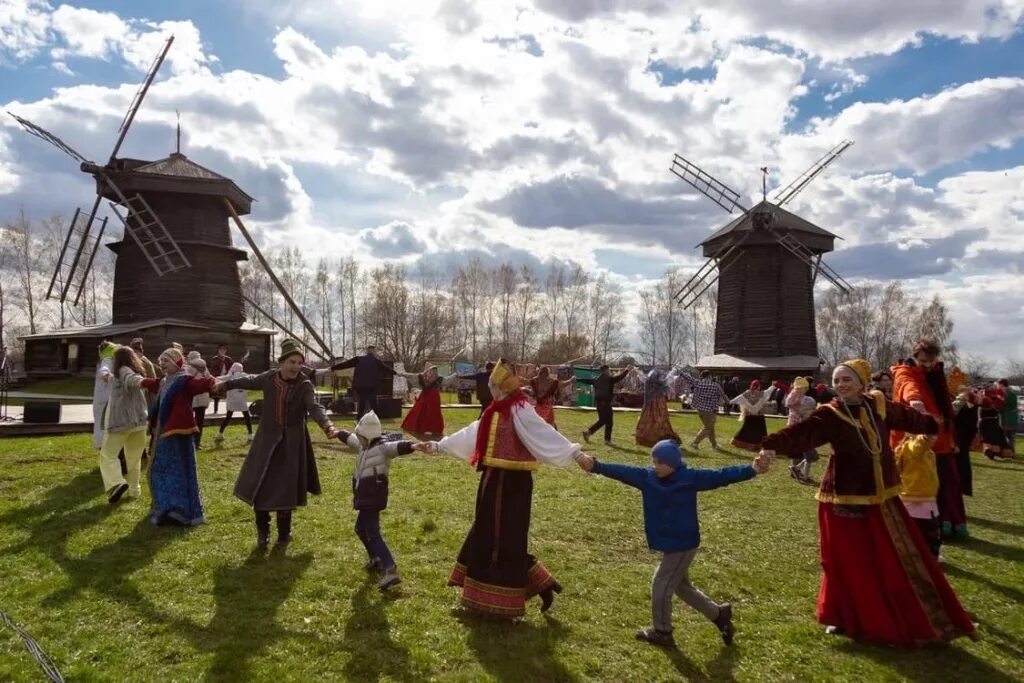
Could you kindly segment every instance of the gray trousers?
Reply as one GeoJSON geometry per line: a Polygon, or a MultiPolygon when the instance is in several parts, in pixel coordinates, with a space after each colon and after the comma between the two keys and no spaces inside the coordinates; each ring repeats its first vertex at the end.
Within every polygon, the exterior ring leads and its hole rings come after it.
{"type": "Polygon", "coordinates": [[[654,575],[652,583],[652,607],[653,625],[655,629],[668,632],[672,630],[672,595],[676,595],[690,606],[712,621],[720,615],[719,606],[698,589],[693,586],[689,579],[688,571],[699,549],[685,551],[664,553],[662,560],[654,575]]]}
{"type": "Polygon", "coordinates": [[[716,412],[697,412],[703,428],[698,432],[693,441],[694,446],[698,444],[705,438],[708,438],[713,447],[717,448],[717,441],[715,431],[715,424],[717,417],[716,412]]]}

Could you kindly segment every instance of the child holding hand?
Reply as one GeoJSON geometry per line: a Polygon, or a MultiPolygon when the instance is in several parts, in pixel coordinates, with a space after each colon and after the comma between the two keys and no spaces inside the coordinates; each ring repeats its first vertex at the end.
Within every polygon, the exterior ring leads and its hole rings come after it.
{"type": "Polygon", "coordinates": [[[391,460],[398,456],[407,455],[415,451],[429,452],[428,444],[409,441],[385,441],[382,434],[381,423],[372,409],[360,419],[353,432],[339,431],[337,435],[340,441],[358,452],[356,464],[352,479],[353,497],[353,507],[358,511],[355,526],[356,533],[368,553],[369,559],[365,567],[368,572],[378,571],[382,574],[377,587],[383,592],[401,582],[395,561],[381,533],[380,526],[380,512],[386,509],[389,495],[388,474],[391,460]]]}
{"type": "Polygon", "coordinates": [[[697,493],[754,478],[756,474],[767,471],[769,460],[759,456],[752,465],[733,466],[720,469],[694,469],[686,466],[679,444],[670,440],[662,440],[651,449],[652,466],[647,468],[625,465],[601,463],[591,456],[580,453],[575,459],[583,470],[618,480],[641,491],[643,506],[645,531],[649,547],[664,554],[652,582],[652,605],[653,627],[637,631],[636,638],[659,646],[673,647],[671,600],[674,593],[714,623],[727,646],[733,642],[732,606],[728,603],[717,604],[690,583],[688,573],[700,544],[699,526],[697,516],[697,493]]]}

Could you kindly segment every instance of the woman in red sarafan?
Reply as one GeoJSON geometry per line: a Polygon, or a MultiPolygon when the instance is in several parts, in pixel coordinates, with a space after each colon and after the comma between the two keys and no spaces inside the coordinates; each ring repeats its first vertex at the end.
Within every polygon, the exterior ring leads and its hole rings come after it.
{"type": "Polygon", "coordinates": [[[823,574],[817,605],[817,619],[828,626],[828,633],[847,635],[853,639],[910,648],[927,643],[946,641],[962,636],[976,637],[975,628],[899,499],[899,476],[889,442],[889,430],[934,434],[940,429],[933,417],[888,400],[880,393],[864,394],[870,379],[870,365],[861,359],[841,363],[833,372],[833,383],[839,397],[818,407],[807,420],[764,438],[762,455],[805,450],[830,443],[832,451],[816,497],[819,502],[820,551],[823,574]]]}
{"type": "Polygon", "coordinates": [[[519,377],[521,382],[530,386],[535,402],[534,409],[543,420],[557,429],[554,412],[554,405],[562,389],[574,381],[574,379],[562,381],[556,377],[552,377],[549,367],[543,366],[538,371],[536,375],[531,378],[519,377]]]}
{"type": "Polygon", "coordinates": [[[441,409],[440,388],[444,380],[438,373],[436,366],[430,366],[422,373],[416,376],[421,392],[401,425],[403,431],[419,436],[439,436],[444,434],[444,421],[441,409]]]}

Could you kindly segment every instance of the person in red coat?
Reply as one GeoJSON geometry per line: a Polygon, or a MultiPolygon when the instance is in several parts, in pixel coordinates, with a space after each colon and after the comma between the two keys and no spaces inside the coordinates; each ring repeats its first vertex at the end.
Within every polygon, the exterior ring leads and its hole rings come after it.
{"type": "Polygon", "coordinates": [[[441,409],[440,388],[445,378],[440,376],[436,366],[429,366],[424,372],[415,376],[421,390],[412,408],[402,422],[402,430],[423,438],[428,438],[432,436],[442,436],[444,432],[444,421],[441,409]]]}
{"type": "Polygon", "coordinates": [[[853,639],[910,648],[929,643],[948,641],[961,636],[976,637],[974,626],[898,496],[900,489],[900,477],[888,436],[894,430],[918,434],[935,434],[940,427],[932,416],[887,400],[880,392],[866,393],[871,373],[868,362],[859,358],[838,365],[832,375],[838,397],[818,407],[806,420],[773,433],[763,440],[761,456],[803,451],[829,444],[832,451],[817,491],[822,577],[817,607],[818,621],[828,626],[827,633],[845,635],[853,639]]]}
{"type": "MultiPolygon", "coordinates": [[[[944,537],[968,538],[965,506],[955,454],[956,441],[953,406],[942,363],[939,358],[940,348],[934,340],[922,339],[914,344],[912,357],[891,368],[893,377],[892,400],[932,416],[939,423],[939,431],[933,447],[940,484],[937,500],[944,537]]],[[[903,432],[895,431],[890,436],[890,445],[894,448],[903,438],[903,432]]]]}

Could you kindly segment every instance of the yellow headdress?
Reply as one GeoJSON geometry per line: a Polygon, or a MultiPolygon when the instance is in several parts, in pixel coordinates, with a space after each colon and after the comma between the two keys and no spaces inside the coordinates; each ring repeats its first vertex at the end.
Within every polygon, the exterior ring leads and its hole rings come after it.
{"type": "Polygon", "coordinates": [[[869,386],[871,378],[871,367],[868,361],[863,359],[852,359],[840,363],[839,367],[844,367],[852,371],[859,380],[861,384],[865,389],[869,386]]]}
{"type": "Polygon", "coordinates": [[[511,393],[520,387],[519,381],[515,372],[503,361],[499,360],[490,375],[489,380],[490,384],[498,387],[506,395],[511,393]]]}

